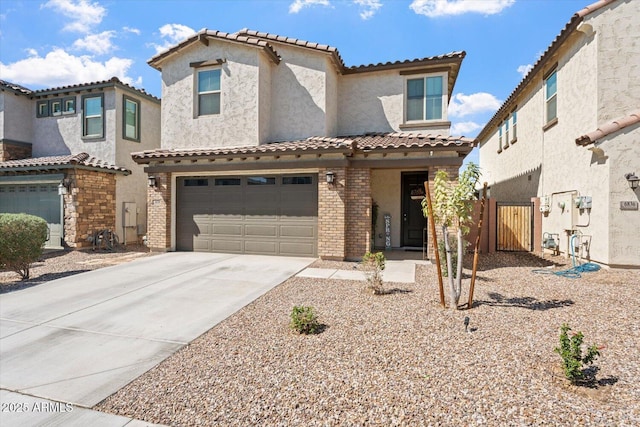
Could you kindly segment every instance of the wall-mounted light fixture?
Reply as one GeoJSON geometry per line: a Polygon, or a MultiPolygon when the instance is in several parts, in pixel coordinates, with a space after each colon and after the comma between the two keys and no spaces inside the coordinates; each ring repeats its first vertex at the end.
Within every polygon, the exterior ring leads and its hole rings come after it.
{"type": "Polygon", "coordinates": [[[155,176],[151,176],[151,174],[148,178],[148,186],[151,187],[157,187],[157,180],[155,176]]]}
{"type": "Polygon", "coordinates": [[[71,188],[72,182],[73,181],[69,178],[65,178],[59,183],[58,188],[58,195],[65,195],[69,194],[71,188]]]}
{"type": "Polygon", "coordinates": [[[633,173],[628,173],[624,176],[628,182],[631,189],[633,190],[637,189],[640,183],[640,178],[633,173]]]}
{"type": "Polygon", "coordinates": [[[335,173],[330,171],[326,172],[326,182],[329,184],[333,185],[335,182],[335,173]]]}

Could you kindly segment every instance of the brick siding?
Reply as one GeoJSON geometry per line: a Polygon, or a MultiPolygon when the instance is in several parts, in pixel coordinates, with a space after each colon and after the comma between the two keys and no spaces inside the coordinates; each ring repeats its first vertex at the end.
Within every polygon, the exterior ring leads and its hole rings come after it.
{"type": "Polygon", "coordinates": [[[347,202],[346,213],[346,231],[345,235],[346,245],[346,258],[352,260],[359,260],[370,249],[371,231],[372,226],[371,221],[371,207],[372,203],[371,190],[370,169],[366,168],[349,168],[347,172],[346,198],[347,202]]]}
{"type": "Polygon", "coordinates": [[[153,251],[165,252],[171,247],[171,173],[155,173],[157,187],[148,187],[147,197],[148,215],[147,221],[148,225],[147,240],[147,245],[153,251]]]}
{"type": "Polygon", "coordinates": [[[335,179],[333,184],[328,184],[324,178],[328,169],[319,169],[318,195],[318,256],[323,259],[344,260],[346,253],[345,239],[346,219],[346,168],[332,168],[331,170],[335,175],[335,179]]]}
{"type": "Polygon", "coordinates": [[[32,157],[32,145],[29,143],[19,143],[15,142],[1,141],[0,144],[0,162],[12,160],[18,160],[30,158],[32,157]]]}
{"type": "Polygon", "coordinates": [[[70,193],[64,196],[64,240],[67,246],[74,248],[88,247],[93,244],[87,238],[96,231],[104,229],[115,231],[116,217],[116,204],[115,199],[116,181],[115,174],[95,171],[79,170],[72,170],[67,173],[66,177],[72,180],[70,193]]]}

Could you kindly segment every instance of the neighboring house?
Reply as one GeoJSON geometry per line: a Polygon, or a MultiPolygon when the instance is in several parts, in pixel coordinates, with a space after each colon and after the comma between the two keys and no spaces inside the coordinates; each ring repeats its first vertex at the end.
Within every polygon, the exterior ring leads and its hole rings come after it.
{"type": "Polygon", "coordinates": [[[551,233],[562,251],[570,255],[571,235],[578,234],[573,240],[575,252],[594,261],[613,266],[640,266],[640,213],[638,206],[640,190],[631,188],[634,177],[640,174],[640,2],[636,0],[602,0],[577,12],[477,137],[480,143],[480,165],[490,186],[490,195],[499,202],[530,202],[533,197],[539,218],[534,221],[534,250],[540,250],[543,234],[551,233]]]}
{"type": "Polygon", "coordinates": [[[113,77],[112,80],[33,91],[18,85],[0,80],[0,212],[29,213],[45,218],[49,225],[50,237],[46,246],[52,248],[67,247],[78,248],[91,245],[87,238],[94,232],[101,229],[109,229],[116,232],[122,242],[137,242],[146,231],[146,209],[147,177],[131,158],[131,152],[160,147],[160,100],[113,77]]]}
{"type": "Polygon", "coordinates": [[[330,259],[360,258],[372,245],[372,202],[378,204],[375,247],[424,248],[426,224],[420,208],[424,181],[433,178],[436,170],[446,169],[455,179],[463,160],[474,146],[474,140],[450,137],[447,107],[465,52],[458,52],[420,59],[347,67],[335,47],[249,30],[231,34],[204,29],[178,45],[150,59],[149,64],[162,72],[162,149],[134,153],[133,159],[144,166],[154,185],[149,190],[149,245],[155,250],[185,250],[309,256],[330,259]]]}

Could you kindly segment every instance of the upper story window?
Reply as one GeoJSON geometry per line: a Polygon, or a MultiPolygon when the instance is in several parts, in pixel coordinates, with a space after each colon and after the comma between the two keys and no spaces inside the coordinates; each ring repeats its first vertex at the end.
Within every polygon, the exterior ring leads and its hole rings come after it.
{"type": "Polygon", "coordinates": [[[86,95],[82,97],[83,115],[83,132],[82,134],[84,138],[102,138],[104,135],[104,124],[103,103],[104,99],[102,94],[97,95],[86,95]]]}
{"type": "Polygon", "coordinates": [[[38,118],[54,116],[66,115],[75,113],[75,96],[70,96],[72,97],[59,98],[48,100],[43,100],[37,101],[37,110],[36,115],[38,118]]]}
{"type": "Polygon", "coordinates": [[[406,121],[415,121],[444,120],[443,112],[445,111],[444,104],[445,100],[444,93],[444,84],[445,78],[441,75],[435,76],[428,76],[417,78],[408,78],[406,81],[406,121]]]}
{"type": "Polygon", "coordinates": [[[75,96],[71,96],[73,97],[67,97],[63,98],[62,103],[62,113],[65,114],[71,114],[75,113],[75,104],[76,100],[75,96]]]}
{"type": "Polygon", "coordinates": [[[140,142],[140,102],[132,98],[123,95],[123,138],[140,142]]]}
{"type": "Polygon", "coordinates": [[[43,101],[38,101],[37,104],[37,117],[48,117],[49,115],[49,102],[45,100],[43,101]]]}
{"type": "Polygon", "coordinates": [[[501,122],[500,125],[498,127],[498,136],[499,146],[497,152],[500,153],[502,152],[503,138],[503,126],[501,122]]]}
{"type": "Polygon", "coordinates": [[[547,124],[557,118],[557,72],[553,71],[550,75],[546,77],[545,82],[545,101],[546,103],[545,116],[546,114],[545,121],[547,124]]]}
{"type": "Polygon", "coordinates": [[[197,115],[199,116],[203,115],[220,114],[221,93],[220,89],[221,69],[213,69],[197,71],[197,115]]]}
{"type": "Polygon", "coordinates": [[[515,142],[517,139],[517,112],[513,111],[511,115],[512,133],[512,138],[511,143],[515,142]]]}
{"type": "Polygon", "coordinates": [[[59,99],[55,99],[50,102],[50,109],[51,115],[56,116],[61,115],[62,113],[62,101],[59,99]]]}

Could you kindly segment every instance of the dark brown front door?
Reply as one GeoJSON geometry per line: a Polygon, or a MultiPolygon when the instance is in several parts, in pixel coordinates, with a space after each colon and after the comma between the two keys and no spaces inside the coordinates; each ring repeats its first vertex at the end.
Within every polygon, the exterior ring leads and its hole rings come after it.
{"type": "Polygon", "coordinates": [[[424,183],[428,178],[427,172],[406,172],[402,174],[402,246],[409,247],[418,247],[422,248],[426,227],[426,219],[422,212],[421,201],[424,196],[424,183]]]}

